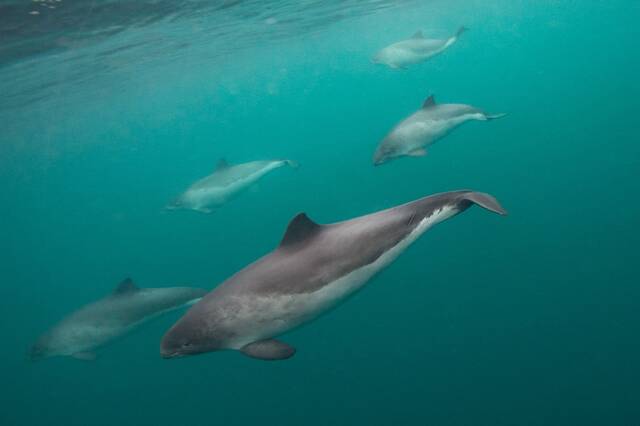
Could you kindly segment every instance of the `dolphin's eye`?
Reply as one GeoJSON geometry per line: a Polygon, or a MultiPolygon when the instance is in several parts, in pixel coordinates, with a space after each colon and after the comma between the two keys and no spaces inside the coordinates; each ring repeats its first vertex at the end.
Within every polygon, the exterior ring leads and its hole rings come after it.
{"type": "Polygon", "coordinates": [[[184,348],[189,347],[192,345],[190,342],[186,342],[182,344],[183,349],[184,348]]]}

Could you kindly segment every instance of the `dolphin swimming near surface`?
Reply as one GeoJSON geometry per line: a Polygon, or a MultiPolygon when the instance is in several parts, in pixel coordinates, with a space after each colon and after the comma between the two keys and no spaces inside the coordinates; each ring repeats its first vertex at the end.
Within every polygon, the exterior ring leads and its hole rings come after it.
{"type": "Polygon", "coordinates": [[[389,209],[342,222],[326,225],[316,224],[303,213],[292,219],[279,246],[274,250],[229,278],[189,309],[186,313],[163,337],[160,350],[164,359],[221,350],[238,350],[250,357],[266,360],[277,360],[292,357],[296,349],[274,338],[309,321],[337,305],[366,284],[368,280],[398,257],[403,251],[430,227],[465,210],[474,204],[501,215],[507,213],[491,195],[465,190],[438,194],[389,209]]]}
{"type": "Polygon", "coordinates": [[[212,174],[197,181],[165,208],[172,210],[181,209],[188,209],[210,214],[215,208],[219,208],[239,193],[273,170],[284,166],[299,167],[296,162],[289,160],[270,160],[256,161],[233,165],[228,164],[225,160],[221,158],[212,174]]]}
{"type": "Polygon", "coordinates": [[[371,61],[377,64],[382,64],[394,69],[405,69],[410,65],[425,61],[430,58],[444,51],[457,41],[459,37],[466,29],[465,27],[460,27],[454,36],[444,39],[426,39],[421,31],[417,31],[410,39],[400,41],[392,44],[378,51],[371,61]]]}
{"type": "Polygon", "coordinates": [[[445,136],[462,124],[471,120],[487,121],[503,117],[507,114],[488,114],[473,106],[462,104],[437,104],[432,94],[425,101],[420,109],[396,125],[377,147],[373,159],[374,166],[380,165],[394,158],[405,156],[421,157],[427,154],[426,148],[445,136]]]}
{"type": "Polygon", "coordinates": [[[208,292],[204,289],[185,287],[155,288],[138,288],[130,279],[126,279],[117,286],[113,293],[106,297],[83,307],[66,317],[42,335],[30,349],[29,358],[33,361],[55,356],[69,356],[84,360],[93,360],[96,356],[94,350],[127,333],[146,321],[162,314],[196,302],[208,292]]]}

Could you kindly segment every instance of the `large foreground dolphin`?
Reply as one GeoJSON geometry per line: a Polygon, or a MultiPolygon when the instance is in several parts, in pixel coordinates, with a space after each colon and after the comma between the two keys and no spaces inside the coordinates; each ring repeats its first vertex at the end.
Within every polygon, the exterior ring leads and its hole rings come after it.
{"type": "Polygon", "coordinates": [[[275,339],[279,335],[312,320],[339,303],[359,289],[373,276],[391,262],[430,227],[465,210],[475,203],[500,215],[507,214],[495,199],[487,194],[465,190],[435,195],[393,208],[346,221],[328,225],[317,225],[303,213],[296,216],[290,223],[280,244],[275,250],[233,275],[192,307],[163,337],[160,350],[163,357],[169,358],[227,349],[238,350],[251,357],[267,360],[285,359],[295,354],[295,349],[275,339]]]}
{"type": "Polygon", "coordinates": [[[139,289],[129,278],[118,285],[111,295],[85,306],[66,317],[41,336],[31,348],[29,354],[30,359],[37,360],[54,356],[71,356],[78,359],[89,360],[95,359],[94,350],[125,334],[144,322],[161,314],[196,302],[206,294],[206,290],[197,288],[183,287],[139,289]]]}
{"type": "Polygon", "coordinates": [[[373,63],[383,64],[395,69],[401,68],[405,69],[410,65],[425,61],[430,58],[444,51],[458,40],[459,36],[467,29],[464,27],[460,27],[454,36],[444,39],[426,39],[421,31],[416,32],[410,39],[400,41],[392,44],[380,50],[372,59],[373,63]]]}
{"type": "Polygon", "coordinates": [[[420,109],[396,125],[377,147],[373,159],[374,165],[380,165],[394,158],[404,156],[423,156],[427,154],[426,148],[445,136],[457,127],[468,121],[474,120],[485,121],[500,118],[507,114],[488,114],[477,108],[470,105],[460,104],[437,104],[432,94],[425,101],[420,109]]]}
{"type": "Polygon", "coordinates": [[[284,166],[298,167],[296,162],[289,160],[278,160],[256,161],[234,165],[230,165],[222,158],[218,163],[214,172],[210,175],[197,181],[167,206],[167,209],[189,209],[205,213],[210,213],[216,208],[220,207],[232,198],[271,171],[284,166]]]}

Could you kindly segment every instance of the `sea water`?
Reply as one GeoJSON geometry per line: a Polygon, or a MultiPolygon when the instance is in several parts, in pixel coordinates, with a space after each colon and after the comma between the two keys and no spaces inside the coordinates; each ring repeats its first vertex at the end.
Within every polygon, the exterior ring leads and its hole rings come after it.
{"type": "Polygon", "coordinates": [[[0,3],[0,317],[2,390],[0,425],[414,425],[640,425],[640,335],[638,274],[640,145],[638,140],[640,101],[639,3],[635,1],[507,0],[363,1],[4,1],[0,3]],[[290,218],[303,211],[320,224],[344,220],[438,192],[467,188],[492,193],[510,213],[505,219],[476,208],[433,228],[360,292],[321,319],[281,337],[298,351],[286,362],[261,362],[230,351],[165,361],[159,357],[159,338],[183,313],[169,314],[100,350],[94,363],[56,357],[33,364],[25,359],[28,346],[51,325],[80,306],[109,294],[128,275],[144,288],[183,285],[212,288],[277,245],[290,218]],[[401,159],[373,168],[374,148],[392,127],[420,106],[431,93],[442,103],[469,103],[491,112],[510,114],[499,121],[467,123],[429,149],[427,157],[401,159]],[[295,159],[300,169],[278,169],[212,215],[162,209],[192,182],[212,172],[221,157],[232,163],[275,158],[295,159]],[[403,71],[370,63],[374,52],[421,29],[429,37],[448,37],[462,24],[470,29],[442,55],[403,71]]]}

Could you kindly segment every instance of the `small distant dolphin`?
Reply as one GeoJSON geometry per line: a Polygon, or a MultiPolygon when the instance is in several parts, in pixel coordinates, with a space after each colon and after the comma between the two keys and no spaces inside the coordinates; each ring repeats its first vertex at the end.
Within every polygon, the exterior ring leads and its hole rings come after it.
{"type": "Polygon", "coordinates": [[[424,37],[422,31],[418,31],[409,39],[394,43],[382,49],[372,58],[372,62],[389,66],[394,69],[405,69],[410,65],[422,62],[442,52],[456,42],[461,34],[466,31],[466,27],[460,27],[454,36],[446,39],[428,39],[424,37]]]}
{"type": "Polygon", "coordinates": [[[77,359],[92,360],[96,357],[94,350],[125,334],[150,319],[172,310],[195,303],[207,293],[204,289],[186,287],[152,288],[139,289],[129,278],[119,284],[111,295],[85,306],[66,317],[41,336],[31,348],[29,354],[31,360],[38,360],[55,356],[71,356],[77,359]]]}
{"type": "Polygon", "coordinates": [[[218,163],[214,172],[210,175],[197,181],[165,208],[172,210],[179,209],[189,209],[205,213],[210,213],[216,208],[220,207],[232,198],[271,171],[287,165],[297,169],[298,164],[290,160],[277,160],[255,161],[234,165],[230,165],[222,158],[218,163]]]}
{"type": "Polygon", "coordinates": [[[430,227],[463,211],[475,204],[503,216],[506,212],[493,197],[487,194],[465,190],[438,194],[386,210],[349,220],[328,225],[317,225],[302,212],[290,222],[279,247],[229,278],[192,307],[163,337],[160,350],[162,357],[169,358],[227,349],[238,350],[250,357],[266,360],[276,360],[290,358],[296,349],[274,338],[312,320],[341,302],[363,286],[368,280],[398,257],[405,249],[430,227]]]}
{"type": "Polygon", "coordinates": [[[445,136],[454,129],[467,121],[474,120],[486,121],[503,117],[507,114],[488,114],[472,106],[463,104],[437,104],[432,94],[425,101],[420,109],[394,127],[378,146],[373,158],[374,165],[380,165],[394,158],[404,156],[423,156],[427,154],[426,148],[445,136]]]}

